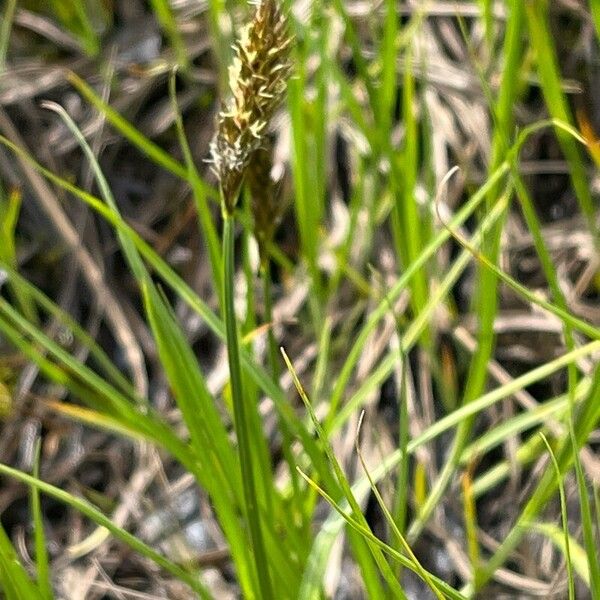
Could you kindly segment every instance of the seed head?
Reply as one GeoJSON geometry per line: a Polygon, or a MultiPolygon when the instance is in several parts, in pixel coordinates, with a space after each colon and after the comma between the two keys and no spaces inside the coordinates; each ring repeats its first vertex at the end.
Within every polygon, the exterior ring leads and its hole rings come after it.
{"type": "Polygon", "coordinates": [[[261,147],[269,121],[282,100],[285,92],[286,83],[291,71],[289,56],[292,38],[288,33],[286,16],[282,13],[275,0],[258,0],[252,21],[243,28],[234,47],[235,57],[229,69],[229,82],[231,97],[223,106],[217,118],[217,132],[211,144],[211,156],[212,168],[218,179],[222,190],[224,209],[227,214],[233,213],[241,185],[252,154],[261,147]]]}

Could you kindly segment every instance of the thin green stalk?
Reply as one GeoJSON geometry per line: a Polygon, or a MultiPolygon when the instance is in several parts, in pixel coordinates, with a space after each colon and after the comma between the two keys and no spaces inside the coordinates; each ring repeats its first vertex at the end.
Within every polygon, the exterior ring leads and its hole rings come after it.
{"type": "MultiPolygon", "coordinates": [[[[255,275],[251,257],[251,252],[252,234],[250,229],[242,228],[241,243],[242,250],[241,253],[242,269],[244,276],[246,291],[246,297],[245,318],[240,328],[243,340],[247,336],[252,334],[257,329],[256,308],[255,275]]],[[[251,210],[248,202],[244,202],[239,212],[243,212],[251,220],[251,210]]],[[[245,345],[250,345],[246,342],[245,345]]]]}
{"type": "MultiPolygon", "coordinates": [[[[256,304],[254,280],[255,276],[250,259],[250,249],[251,233],[249,229],[242,228],[241,245],[242,249],[241,254],[242,270],[244,274],[246,289],[246,316],[244,322],[240,324],[240,332],[242,340],[256,330],[256,304]]],[[[273,493],[273,481],[271,475],[271,458],[266,444],[261,444],[260,450],[253,443],[257,481],[260,485],[257,490],[260,500],[267,514],[276,514],[274,503],[275,499],[279,500],[278,495],[273,493]]],[[[257,406],[259,399],[257,385],[243,372],[243,385],[245,400],[248,406],[257,406]]],[[[251,419],[253,430],[250,435],[252,439],[264,441],[260,419],[256,418],[257,414],[254,410],[251,419]]],[[[238,213],[243,213],[250,219],[250,209],[249,202],[244,202],[238,213]]],[[[252,345],[248,343],[243,343],[248,349],[252,354],[252,345]]]]}
{"type": "Polygon", "coordinates": [[[227,351],[235,428],[237,437],[247,522],[249,528],[256,568],[261,599],[268,600],[274,598],[261,526],[261,518],[258,502],[249,432],[251,426],[243,393],[238,334],[234,303],[234,277],[235,273],[234,256],[234,229],[235,221],[233,215],[225,213],[223,221],[223,257],[224,271],[223,280],[224,318],[226,331],[227,351]]]}
{"type": "Polygon", "coordinates": [[[398,49],[398,22],[397,9],[395,0],[385,0],[385,15],[382,34],[382,39],[379,51],[379,59],[381,71],[379,100],[378,111],[373,108],[378,115],[381,132],[389,132],[392,124],[394,106],[397,92],[397,73],[396,56],[398,49]]]}
{"type": "Polygon", "coordinates": [[[471,470],[470,466],[463,474],[461,479],[462,491],[463,513],[467,551],[471,565],[472,575],[472,580],[477,584],[480,565],[480,554],[477,533],[477,510],[475,498],[473,491],[473,484],[471,470]]]}
{"type": "Polygon", "coordinates": [[[483,21],[485,29],[485,37],[490,53],[493,53],[494,37],[494,25],[493,2],[490,0],[478,0],[481,7],[483,21]]]}
{"type": "Polygon", "coordinates": [[[590,5],[590,9],[596,32],[597,37],[600,39],[600,0],[589,0],[590,5]]]}
{"type": "MultiPolygon", "coordinates": [[[[299,470],[301,475],[313,489],[317,491],[320,496],[328,502],[339,516],[342,519],[369,542],[372,544],[371,548],[379,548],[396,560],[419,575],[418,567],[408,558],[390,546],[386,544],[373,534],[366,523],[361,522],[346,512],[344,505],[338,503],[314,481],[308,477],[305,473],[299,470]]],[[[465,600],[464,596],[452,588],[450,585],[427,572],[428,576],[443,593],[448,598],[459,600],[465,600]]],[[[403,596],[403,592],[400,588],[400,595],[403,596]]]]}
{"type": "Polygon", "coordinates": [[[13,18],[17,2],[16,0],[8,0],[7,4],[6,4],[0,27],[0,75],[5,69],[5,63],[13,18]]]}
{"type": "MultiPolygon", "coordinates": [[[[368,542],[368,551],[364,544],[358,544],[354,540],[353,549],[369,597],[376,598],[387,597],[400,598],[404,596],[397,580],[390,566],[378,548],[368,542]],[[388,585],[388,594],[384,596],[383,585],[374,572],[375,564],[388,585]]],[[[351,491],[351,487],[327,440],[325,433],[316,415],[309,399],[286,353],[282,347],[281,351],[296,388],[308,412],[318,437],[322,441],[324,451],[341,490],[352,510],[354,516],[364,527],[370,531],[367,521],[359,505],[351,491]]],[[[300,475],[305,475],[299,470],[300,475]]]]}
{"type": "MultiPolygon", "coordinates": [[[[5,199],[4,192],[0,184],[0,263],[3,263],[13,269],[17,267],[16,231],[19,218],[22,201],[22,196],[20,191],[16,189],[12,190],[5,199]]],[[[35,304],[27,291],[12,281],[8,281],[8,285],[10,293],[14,300],[15,304],[28,319],[34,323],[38,323],[38,316],[36,312],[35,304]]]]}
{"type": "Polygon", "coordinates": [[[100,41],[99,36],[95,29],[89,14],[89,3],[78,0],[51,0],[43,4],[47,5],[50,4],[50,9],[54,18],[58,20],[64,28],[68,30],[75,35],[85,53],[90,57],[96,57],[100,49],[100,41]]]}
{"type": "Polygon", "coordinates": [[[322,300],[324,296],[324,291],[322,277],[318,263],[318,256],[320,239],[319,232],[318,210],[316,206],[317,199],[312,196],[317,193],[313,174],[311,170],[311,152],[307,138],[306,125],[306,113],[304,93],[304,84],[307,76],[299,60],[295,78],[288,83],[288,108],[292,125],[292,170],[294,178],[294,208],[299,231],[302,253],[305,260],[313,292],[309,296],[309,307],[317,330],[322,320],[322,300]]]}
{"type": "Polygon", "coordinates": [[[19,558],[17,553],[1,523],[0,524],[0,587],[6,600],[21,600],[26,597],[29,600],[45,600],[38,589],[30,578],[19,558]]]}
{"type": "MultiPolygon", "coordinates": [[[[417,159],[419,151],[419,138],[418,125],[414,104],[416,99],[415,88],[415,78],[410,68],[405,70],[403,85],[403,114],[405,126],[405,135],[404,146],[401,157],[394,153],[387,139],[384,144],[392,167],[390,177],[396,201],[396,213],[392,223],[397,252],[404,269],[418,259],[424,244],[423,218],[420,213],[415,194],[418,176],[418,168],[417,159]]],[[[428,296],[427,265],[418,270],[411,282],[411,302],[413,315],[417,315],[426,303],[428,296]]],[[[425,326],[421,337],[424,349],[431,351],[433,345],[430,328],[425,326]]],[[[412,60],[413,54],[412,47],[408,46],[405,57],[408,65],[412,60]]]]}
{"type": "Polygon", "coordinates": [[[579,495],[579,499],[584,545],[588,570],[590,578],[590,589],[592,600],[598,600],[600,597],[600,561],[598,557],[598,551],[594,536],[594,531],[592,519],[592,511],[586,482],[578,451],[574,420],[573,415],[572,400],[569,404],[570,411],[569,414],[569,434],[574,456],[574,464],[579,495]]]}
{"type": "Polygon", "coordinates": [[[597,540],[600,535],[600,487],[595,482],[593,485],[593,493],[595,513],[596,536],[597,540]]]}

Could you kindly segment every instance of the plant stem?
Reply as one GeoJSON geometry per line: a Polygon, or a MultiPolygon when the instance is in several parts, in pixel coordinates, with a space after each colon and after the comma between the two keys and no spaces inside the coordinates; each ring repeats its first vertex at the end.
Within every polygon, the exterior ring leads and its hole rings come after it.
{"type": "Polygon", "coordinates": [[[250,425],[243,394],[238,335],[234,306],[234,215],[225,214],[223,228],[223,252],[224,276],[223,280],[224,318],[226,329],[226,336],[234,421],[237,438],[244,495],[246,519],[248,524],[255,561],[261,600],[271,600],[273,596],[261,526],[261,520],[255,482],[250,440],[250,425]]]}

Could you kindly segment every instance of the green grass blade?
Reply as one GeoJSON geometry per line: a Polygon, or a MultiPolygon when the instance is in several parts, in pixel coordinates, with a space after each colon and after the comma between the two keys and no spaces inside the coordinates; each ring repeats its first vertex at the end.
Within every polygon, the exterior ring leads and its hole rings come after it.
{"type": "Polygon", "coordinates": [[[228,67],[231,63],[231,49],[232,41],[222,28],[221,24],[226,15],[225,3],[224,0],[209,0],[208,5],[209,27],[212,46],[216,61],[216,65],[218,74],[219,88],[222,95],[228,88],[228,67]]]}
{"type": "Polygon", "coordinates": [[[461,477],[462,498],[463,510],[463,517],[465,525],[465,533],[468,557],[471,565],[472,577],[475,586],[477,586],[480,566],[480,558],[479,543],[477,533],[477,512],[475,499],[472,482],[471,469],[468,467],[461,477]]]}
{"type": "MultiPolygon", "coordinates": [[[[102,171],[94,153],[80,130],[72,119],[63,107],[55,103],[46,101],[41,106],[57,113],[61,118],[78,143],[89,163],[103,199],[113,212],[119,214],[118,208],[107,180],[102,171]]],[[[141,260],[132,242],[120,230],[117,235],[125,257],[133,273],[138,281],[143,280],[147,275],[141,260]]]]}
{"type": "MultiPolygon", "coordinates": [[[[2,188],[0,184],[0,265],[5,264],[9,270],[17,267],[16,234],[17,225],[21,209],[22,198],[19,190],[12,190],[5,199],[2,188]]],[[[21,311],[33,322],[37,322],[37,316],[34,304],[27,291],[18,286],[11,280],[8,284],[10,292],[21,311]]]]}
{"type": "MultiPolygon", "coordinates": [[[[554,399],[546,400],[535,408],[518,414],[510,419],[504,421],[498,426],[486,432],[474,440],[465,448],[461,457],[461,464],[467,464],[480,458],[498,446],[511,437],[552,420],[558,422],[564,415],[568,406],[568,395],[562,395],[554,399]]],[[[579,386],[576,397],[580,400],[582,395],[582,386],[579,386]]]]}
{"type": "MultiPolygon", "coordinates": [[[[392,224],[398,257],[403,270],[418,260],[426,238],[425,233],[422,229],[423,218],[420,213],[415,194],[418,177],[419,134],[415,108],[416,98],[414,77],[411,69],[405,69],[403,84],[403,117],[405,128],[404,147],[400,156],[395,153],[388,142],[384,143],[391,166],[391,178],[392,190],[395,200],[395,210],[392,214],[392,224]]],[[[411,301],[413,316],[420,313],[428,298],[428,285],[427,264],[423,264],[411,280],[411,301]]],[[[428,328],[426,326],[421,337],[425,348],[431,350],[432,339],[428,328]]],[[[408,47],[405,59],[409,65],[412,60],[412,48],[408,47]]]]}
{"type": "Polygon", "coordinates": [[[88,3],[77,0],[50,0],[49,2],[53,16],[58,19],[65,28],[73,33],[81,43],[84,51],[91,57],[96,56],[100,50],[100,39],[88,15],[88,3]]]}
{"type": "Polygon", "coordinates": [[[593,486],[594,510],[595,517],[596,535],[596,540],[600,535],[600,488],[596,483],[593,486]]]}
{"type": "Polygon", "coordinates": [[[49,379],[73,392],[78,398],[122,423],[128,429],[135,431],[145,438],[164,447],[192,473],[195,469],[195,458],[190,455],[188,447],[167,427],[153,411],[145,407],[143,412],[135,401],[113,388],[95,373],[76,360],[53,341],[27,322],[2,300],[0,300],[0,329],[7,340],[32,360],[49,379]],[[57,365],[39,351],[38,345],[58,361],[57,365]]]}
{"type": "MultiPolygon", "coordinates": [[[[410,490],[409,486],[410,474],[409,463],[407,449],[410,438],[409,423],[408,400],[408,388],[406,374],[408,357],[399,348],[400,361],[399,402],[399,421],[398,426],[399,430],[398,443],[398,448],[403,455],[403,459],[400,463],[398,471],[395,496],[394,501],[394,522],[401,535],[404,536],[406,527],[409,505],[409,496],[410,490]]],[[[398,336],[400,334],[398,326],[398,336]]]]}
{"type": "Polygon", "coordinates": [[[196,359],[172,313],[152,286],[144,285],[143,294],[146,311],[154,334],[162,366],[169,381],[175,399],[189,430],[191,443],[199,466],[193,470],[202,486],[208,491],[214,503],[226,536],[229,540],[240,583],[246,593],[253,589],[251,574],[251,563],[247,549],[246,538],[235,515],[236,507],[241,505],[241,485],[236,457],[196,359]]]}
{"type": "Polygon", "coordinates": [[[506,273],[493,264],[487,257],[471,246],[471,244],[455,232],[454,237],[461,245],[475,256],[478,261],[488,269],[494,272],[495,275],[518,294],[531,303],[544,309],[556,316],[566,325],[585,334],[592,339],[600,339],[600,329],[589,323],[572,315],[567,311],[539,297],[506,273]]]}
{"type": "Polygon", "coordinates": [[[480,5],[482,13],[482,19],[484,24],[485,32],[485,36],[486,42],[491,52],[493,49],[493,41],[494,33],[493,29],[494,25],[493,4],[493,0],[479,0],[478,4],[480,5]]]}
{"type": "Polygon", "coordinates": [[[591,13],[592,14],[593,22],[595,27],[596,33],[597,38],[600,39],[600,0],[589,0],[591,13]]]}
{"type": "MultiPolygon", "coordinates": [[[[359,38],[353,23],[349,15],[345,4],[343,0],[333,0],[333,7],[338,13],[344,24],[344,35],[351,49],[354,62],[359,76],[362,80],[367,91],[370,105],[373,108],[378,107],[377,97],[378,92],[373,83],[369,70],[367,62],[363,54],[359,38]]],[[[375,111],[374,118],[377,119],[377,111],[375,111]]]]}
{"type": "MultiPolygon", "coordinates": [[[[302,251],[317,299],[322,297],[321,275],[318,264],[318,258],[320,238],[319,234],[320,226],[318,219],[319,212],[312,210],[314,203],[319,200],[313,196],[317,191],[314,184],[315,180],[314,176],[311,172],[312,161],[307,138],[305,112],[304,85],[306,76],[299,66],[296,76],[289,81],[287,90],[288,105],[292,126],[292,167],[295,193],[294,206],[300,237],[302,251]]],[[[319,319],[318,303],[313,301],[311,305],[315,319],[319,319]]]]}
{"type": "Polygon", "coordinates": [[[398,28],[398,18],[396,2],[393,0],[385,0],[385,14],[383,28],[383,33],[379,51],[379,60],[381,71],[381,84],[379,94],[380,101],[378,107],[379,116],[382,131],[389,131],[393,114],[397,91],[397,67],[396,63],[398,28]]]}
{"type": "Polygon", "coordinates": [[[574,457],[574,465],[577,479],[585,553],[586,557],[589,577],[589,583],[592,600],[598,600],[600,597],[600,560],[598,554],[598,549],[595,538],[588,488],[579,458],[579,454],[576,444],[576,436],[573,427],[573,422],[571,418],[570,423],[570,435],[573,447],[574,457]]]}
{"type": "MultiPolygon", "coordinates": [[[[566,123],[573,123],[572,116],[562,90],[560,73],[555,51],[552,42],[553,37],[548,25],[548,0],[530,0],[524,3],[526,11],[527,23],[532,46],[536,52],[539,78],[546,103],[551,116],[566,123]]],[[[581,209],[588,222],[590,229],[596,238],[598,233],[595,221],[595,211],[581,153],[574,141],[560,129],[556,131],[557,136],[566,159],[569,164],[569,171],[574,189],[581,209]]]]}
{"type": "Polygon", "coordinates": [[[6,67],[6,58],[10,37],[10,35],[17,3],[17,0],[7,0],[4,9],[0,26],[0,74],[2,74],[6,67]]]}
{"type": "Polygon", "coordinates": [[[438,599],[443,600],[444,596],[442,592],[429,576],[427,572],[421,565],[396,523],[396,521],[388,509],[376,485],[371,476],[361,452],[359,443],[360,431],[364,415],[364,410],[361,414],[357,428],[355,447],[362,467],[369,482],[372,491],[383,514],[385,519],[393,532],[402,548],[406,554],[412,561],[416,572],[438,599]]]}
{"type": "MultiPolygon", "coordinates": [[[[420,435],[409,442],[407,450],[410,455],[420,447],[428,443],[446,431],[460,424],[463,420],[488,408],[517,391],[525,388],[535,382],[540,381],[582,357],[592,355],[600,349],[600,341],[596,341],[568,353],[521,376],[447,415],[433,424],[420,435]]],[[[306,572],[312,580],[319,580],[326,563],[334,541],[343,525],[343,520],[337,515],[332,515],[326,521],[314,542],[306,572]]],[[[374,482],[378,481],[396,467],[403,458],[403,454],[398,449],[382,460],[381,465],[370,473],[374,482]]],[[[370,491],[369,481],[364,477],[351,487],[356,498],[360,500],[370,491]]]]}

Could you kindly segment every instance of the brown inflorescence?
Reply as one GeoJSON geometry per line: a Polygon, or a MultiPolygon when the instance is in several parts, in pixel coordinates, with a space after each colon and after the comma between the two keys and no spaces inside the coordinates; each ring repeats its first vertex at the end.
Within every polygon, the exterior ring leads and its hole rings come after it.
{"type": "Polygon", "coordinates": [[[222,191],[223,209],[229,216],[233,213],[243,179],[252,156],[262,145],[270,119],[282,100],[291,68],[289,56],[292,39],[288,32],[287,19],[274,0],[263,0],[257,3],[255,13],[251,22],[243,28],[235,45],[235,57],[229,69],[229,84],[232,96],[224,105],[217,118],[217,132],[211,144],[211,158],[212,168],[218,179],[222,191]]]}

